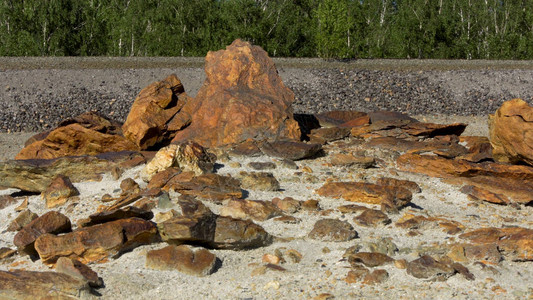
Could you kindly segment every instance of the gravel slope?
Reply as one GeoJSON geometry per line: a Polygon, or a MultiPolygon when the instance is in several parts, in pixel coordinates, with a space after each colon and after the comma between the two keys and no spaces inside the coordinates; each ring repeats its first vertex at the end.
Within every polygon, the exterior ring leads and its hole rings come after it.
{"type": "MultiPolygon", "coordinates": [[[[533,102],[533,64],[526,62],[380,60],[341,62],[312,59],[276,59],[279,72],[287,86],[294,90],[296,97],[293,110],[300,113],[312,113],[336,109],[368,111],[381,110],[393,110],[415,115],[437,115],[484,116],[494,111],[504,101],[518,96],[529,102],[533,102]]],[[[201,58],[26,58],[0,58],[0,107],[1,111],[0,132],[25,132],[40,131],[54,127],[58,121],[93,109],[121,121],[125,120],[133,101],[140,90],[151,82],[162,79],[172,73],[176,73],[183,82],[188,94],[195,95],[205,79],[201,58]]]]}

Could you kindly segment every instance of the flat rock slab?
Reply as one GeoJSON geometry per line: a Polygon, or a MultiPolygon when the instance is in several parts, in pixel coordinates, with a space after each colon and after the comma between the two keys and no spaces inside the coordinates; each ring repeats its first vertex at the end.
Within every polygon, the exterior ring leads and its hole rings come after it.
{"type": "Polygon", "coordinates": [[[298,160],[302,159],[309,158],[317,154],[322,149],[322,145],[320,144],[307,143],[291,141],[279,141],[275,142],[269,142],[261,143],[259,146],[261,150],[264,154],[269,156],[278,158],[294,160],[298,160]]]}
{"type": "Polygon", "coordinates": [[[352,225],[347,222],[336,219],[323,219],[316,222],[312,230],[307,236],[312,239],[333,242],[341,242],[351,240],[357,237],[359,235],[355,230],[352,225]]]}
{"type": "Polygon", "coordinates": [[[71,223],[68,217],[56,211],[51,211],[35,219],[25,226],[15,235],[13,243],[17,246],[20,252],[32,255],[35,254],[34,243],[39,236],[48,233],[54,234],[63,233],[71,231],[71,223]]]}
{"type": "Polygon", "coordinates": [[[187,245],[170,245],[161,249],[153,250],[149,251],[146,256],[146,267],[157,270],[175,270],[189,275],[198,276],[206,276],[212,273],[214,269],[216,261],[216,256],[207,249],[193,249],[187,245]]]}
{"type": "Polygon", "coordinates": [[[63,157],[54,159],[20,160],[13,160],[0,163],[0,186],[8,188],[17,188],[24,191],[35,192],[40,192],[45,191],[55,177],[60,174],[68,177],[72,182],[76,182],[94,180],[101,180],[103,173],[111,172],[115,168],[128,168],[145,162],[144,156],[137,152],[126,151],[105,153],[93,156],[83,156],[63,157]]]}
{"type": "Polygon", "coordinates": [[[410,191],[401,187],[398,187],[361,182],[330,182],[325,184],[315,192],[320,196],[336,198],[342,198],[349,201],[380,205],[386,202],[393,202],[396,207],[400,207],[405,205],[411,201],[412,195],[410,191]]]}
{"type": "Polygon", "coordinates": [[[54,272],[36,272],[30,271],[16,270],[12,272],[0,271],[0,298],[5,299],[63,299],[90,298],[91,289],[85,281],[76,279],[68,275],[54,272]]]}

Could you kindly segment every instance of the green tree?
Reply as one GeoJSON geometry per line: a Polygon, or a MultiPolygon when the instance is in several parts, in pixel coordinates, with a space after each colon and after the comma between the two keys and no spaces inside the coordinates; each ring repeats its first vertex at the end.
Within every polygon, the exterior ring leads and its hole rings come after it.
{"type": "Polygon", "coordinates": [[[316,39],[317,53],[319,57],[328,58],[346,58],[353,57],[352,42],[351,32],[353,23],[353,17],[349,11],[349,0],[323,0],[318,6],[315,13],[318,24],[316,34],[316,39]]]}

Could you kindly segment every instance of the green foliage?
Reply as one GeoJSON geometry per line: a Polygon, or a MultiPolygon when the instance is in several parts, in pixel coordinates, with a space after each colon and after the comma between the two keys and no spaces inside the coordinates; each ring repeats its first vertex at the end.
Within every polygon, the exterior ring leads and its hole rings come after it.
{"type": "Polygon", "coordinates": [[[261,46],[272,56],[293,57],[354,58],[442,58],[483,59],[533,59],[533,0],[502,1],[498,0],[471,1],[463,0],[195,0],[0,0],[0,55],[5,56],[203,56],[209,51],[223,48],[238,37],[261,46]]]}

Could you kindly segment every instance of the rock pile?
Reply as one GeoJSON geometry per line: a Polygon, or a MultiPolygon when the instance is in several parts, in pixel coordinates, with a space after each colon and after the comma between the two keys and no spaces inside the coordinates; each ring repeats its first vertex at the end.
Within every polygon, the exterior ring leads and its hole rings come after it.
{"type": "MultiPolygon", "coordinates": [[[[262,225],[272,221],[290,225],[307,222],[302,217],[316,220],[301,239],[317,243],[346,243],[358,238],[368,230],[400,230],[408,237],[415,237],[427,230],[438,230],[449,242],[418,250],[419,257],[408,261],[400,256],[398,248],[388,238],[369,245],[366,252],[356,245],[347,249],[339,260],[348,267],[344,280],[347,284],[384,285],[395,268],[417,279],[444,281],[458,273],[467,280],[476,280],[469,268],[475,264],[498,266],[503,261],[533,261],[533,229],[522,227],[471,227],[449,217],[413,212],[413,200],[422,190],[418,183],[399,176],[414,173],[441,178],[457,186],[476,203],[525,207],[533,202],[533,156],[530,125],[533,109],[519,99],[505,103],[491,119],[491,137],[460,137],[467,124],[446,125],[420,122],[406,115],[390,112],[358,112],[336,111],[314,115],[293,115],[291,105],[294,95],[281,81],[272,62],[261,48],[237,40],[225,50],[209,53],[206,59],[207,80],[196,98],[187,97],[179,79],[172,75],[145,88],[136,99],[126,122],[122,125],[91,113],[63,122],[57,129],[32,137],[14,161],[0,163],[0,186],[41,193],[50,211],[38,217],[22,206],[9,228],[17,231],[13,241],[19,256],[28,255],[48,266],[55,268],[57,272],[0,271],[0,297],[33,298],[78,296],[106,283],[90,267],[96,263],[105,263],[143,245],[165,244],[145,253],[146,268],[154,270],[172,270],[195,276],[209,276],[221,266],[216,249],[236,251],[259,248],[290,239],[269,233],[262,225]],[[100,206],[87,217],[74,220],[63,214],[79,205],[84,194],[71,183],[101,179],[106,172],[118,180],[125,170],[146,163],[140,174],[141,184],[130,178],[121,181],[119,196],[103,195],[97,200],[100,206]],[[315,184],[317,199],[299,200],[289,197],[260,200],[250,199],[250,193],[283,193],[290,181],[315,184]],[[231,158],[267,157],[269,162],[251,161],[248,166],[256,171],[239,171],[236,176],[218,173],[221,161],[237,169],[242,166],[231,158]],[[362,176],[354,178],[354,169],[362,175],[366,169],[386,170],[395,178],[383,176],[370,180],[362,176]],[[292,179],[276,178],[277,168],[296,169],[292,179]],[[350,175],[351,179],[329,171],[323,176],[317,172],[318,166],[350,175]],[[326,201],[351,203],[328,208],[321,207],[326,201]]],[[[286,272],[287,260],[301,264],[302,254],[295,249],[277,250],[262,256],[262,265],[252,271],[251,276],[259,276],[269,271],[286,272]]],[[[0,198],[0,210],[10,210],[17,198],[17,194],[0,198]]],[[[1,248],[0,261],[14,255],[13,249],[1,248]]]]}

